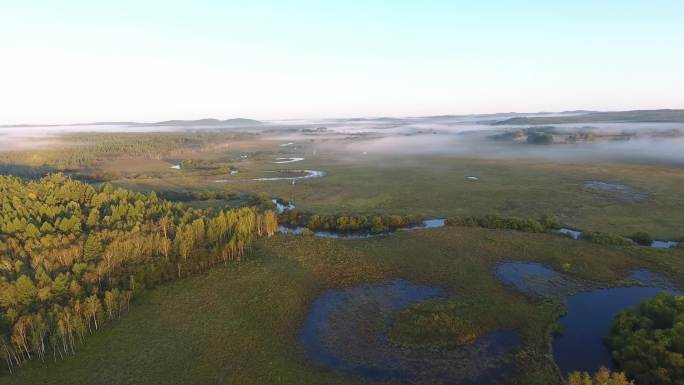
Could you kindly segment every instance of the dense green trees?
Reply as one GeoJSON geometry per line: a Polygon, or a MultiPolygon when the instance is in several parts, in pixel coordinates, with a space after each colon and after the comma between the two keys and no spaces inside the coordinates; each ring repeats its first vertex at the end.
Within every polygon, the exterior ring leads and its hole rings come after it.
{"type": "Polygon", "coordinates": [[[298,226],[307,228],[311,230],[359,231],[366,231],[374,233],[379,233],[402,227],[421,224],[423,217],[415,215],[369,215],[321,215],[305,213],[297,210],[289,210],[279,215],[279,222],[284,225],[294,227],[298,226]]]}
{"type": "Polygon", "coordinates": [[[630,237],[633,241],[640,245],[645,246],[649,246],[653,243],[653,238],[648,233],[644,232],[637,232],[630,237]]]}
{"type": "Polygon", "coordinates": [[[610,234],[602,232],[590,231],[585,231],[580,235],[580,239],[586,240],[595,243],[604,245],[621,246],[626,246],[635,244],[631,240],[618,235],[610,234]]]}
{"type": "Polygon", "coordinates": [[[480,217],[475,216],[461,217],[451,217],[447,219],[447,225],[452,226],[482,227],[492,229],[501,229],[512,230],[535,233],[541,233],[551,229],[555,229],[560,227],[556,221],[546,215],[540,220],[506,217],[502,217],[495,215],[487,215],[480,217]]]}
{"type": "Polygon", "coordinates": [[[603,366],[593,377],[584,371],[584,373],[576,372],[570,374],[566,382],[567,385],[636,385],[626,377],[624,373],[618,372],[611,372],[603,366]]]}
{"type": "Polygon", "coordinates": [[[684,383],[684,296],[674,296],[666,293],[662,293],[652,299],[642,302],[638,307],[626,309],[613,319],[611,334],[606,340],[606,344],[610,347],[614,359],[624,371],[640,385],[657,385],[680,384],[684,383]]]}
{"type": "MultiPolygon", "coordinates": [[[[451,217],[446,220],[446,225],[453,226],[478,227],[493,229],[497,229],[512,230],[533,233],[542,233],[557,230],[561,228],[560,223],[552,217],[545,215],[538,220],[526,218],[503,217],[496,215],[451,217]]],[[[636,243],[643,245],[650,245],[652,241],[649,235],[645,233],[637,233],[633,235],[634,240],[617,235],[601,232],[589,231],[585,231],[580,234],[580,239],[603,245],[622,246],[634,245],[636,243]]]]}
{"type": "MultiPolygon", "coordinates": [[[[30,177],[41,176],[50,171],[59,170],[76,170],[94,165],[99,161],[110,158],[121,157],[132,157],[152,159],[175,158],[182,156],[189,151],[210,149],[235,138],[250,137],[254,134],[244,133],[213,131],[206,131],[193,132],[147,132],[143,133],[127,132],[114,133],[98,132],[65,133],[59,138],[67,144],[63,146],[53,146],[49,149],[45,149],[26,151],[11,151],[0,153],[0,174],[9,174],[30,177]]],[[[103,173],[91,175],[95,179],[107,179],[108,175],[103,173]]],[[[223,170],[231,170],[230,165],[222,164],[223,170]]]]}
{"type": "Polygon", "coordinates": [[[529,132],[527,138],[527,143],[529,144],[542,145],[546,145],[553,144],[554,138],[552,134],[540,132],[529,132]]]}
{"type": "Polygon", "coordinates": [[[279,227],[274,212],[245,207],[241,209],[205,211],[185,207],[181,204],[158,199],[154,193],[147,195],[105,185],[98,189],[56,173],[38,181],[26,182],[14,177],[0,177],[0,355],[10,373],[29,360],[37,358],[43,360],[50,354],[54,359],[75,352],[76,346],[86,335],[99,329],[104,322],[117,318],[128,310],[132,296],[141,290],[206,269],[216,264],[240,259],[251,241],[257,237],[274,235],[279,227]]]}

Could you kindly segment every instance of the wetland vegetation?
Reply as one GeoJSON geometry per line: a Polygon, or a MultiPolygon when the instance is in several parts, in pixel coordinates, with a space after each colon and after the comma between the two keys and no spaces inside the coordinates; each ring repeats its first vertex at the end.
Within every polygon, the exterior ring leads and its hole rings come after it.
{"type": "MultiPolygon", "coordinates": [[[[1,353],[6,365],[1,379],[9,384],[262,383],[320,384],[397,383],[518,384],[653,383],[653,378],[679,378],[677,372],[636,366],[635,344],[676,366],[678,322],[672,321],[672,345],[645,342],[659,333],[627,327],[654,315],[627,309],[651,297],[670,305],[658,292],[675,293],[684,281],[684,251],[678,242],[684,234],[681,161],[678,152],[662,163],[628,159],[587,157],[584,151],[602,141],[577,141],[562,148],[579,153],[548,159],[546,151],[557,143],[542,145],[490,138],[517,130],[579,136],[586,127],[530,128],[492,124],[502,117],[479,117],[477,123],[453,117],[342,120],[304,123],[223,123],[153,125],[158,132],[115,132],[70,133],[50,137],[50,147],[0,152],[2,179],[1,353]],[[409,137],[426,148],[394,146],[409,137]],[[484,149],[480,154],[461,151],[475,142],[484,149]],[[520,150],[522,156],[497,157],[520,150]],[[494,157],[491,147],[505,149],[494,157]],[[599,367],[626,372],[610,374],[599,367]]],[[[611,125],[591,132],[615,131],[611,125]]]]}

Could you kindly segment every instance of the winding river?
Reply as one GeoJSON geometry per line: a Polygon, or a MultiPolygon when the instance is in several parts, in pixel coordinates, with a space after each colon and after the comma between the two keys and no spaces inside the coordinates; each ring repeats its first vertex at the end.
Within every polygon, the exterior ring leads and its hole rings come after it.
{"type": "Polygon", "coordinates": [[[273,181],[286,180],[293,181],[306,179],[319,178],[324,176],[327,174],[323,171],[313,170],[282,170],[278,171],[271,171],[275,173],[288,174],[300,174],[296,176],[265,177],[257,178],[251,180],[258,181],[273,181]]]}
{"type": "MultiPolygon", "coordinates": [[[[444,227],[446,224],[446,219],[442,218],[426,219],[418,224],[398,228],[383,232],[371,232],[366,230],[350,231],[324,230],[317,230],[313,231],[313,235],[318,237],[340,239],[363,239],[388,235],[397,231],[409,231],[444,227]]],[[[563,227],[555,232],[575,240],[581,240],[582,231],[563,227]]],[[[278,214],[294,209],[295,205],[291,202],[287,202],[274,198],[273,202],[276,206],[276,210],[278,214]]],[[[649,247],[664,249],[676,247],[679,243],[675,241],[668,241],[654,240],[649,247]]],[[[298,235],[305,232],[306,227],[289,227],[281,225],[278,230],[282,234],[293,234],[298,235]]],[[[292,178],[263,178],[257,180],[269,180],[292,179],[292,178]]]]}

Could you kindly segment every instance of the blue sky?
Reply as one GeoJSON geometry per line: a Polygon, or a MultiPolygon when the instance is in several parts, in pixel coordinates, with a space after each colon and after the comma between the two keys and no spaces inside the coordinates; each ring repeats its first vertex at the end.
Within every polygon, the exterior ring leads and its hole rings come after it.
{"type": "Polygon", "coordinates": [[[0,123],[123,120],[158,120],[175,118],[248,117],[263,119],[478,113],[509,111],[550,111],[584,109],[684,108],[684,2],[680,1],[201,1],[59,1],[3,0],[0,5],[0,123]]]}

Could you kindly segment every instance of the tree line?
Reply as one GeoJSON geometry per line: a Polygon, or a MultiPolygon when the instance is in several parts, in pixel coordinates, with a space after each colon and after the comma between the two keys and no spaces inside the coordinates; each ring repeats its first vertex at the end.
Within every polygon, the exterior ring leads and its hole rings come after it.
{"type": "Polygon", "coordinates": [[[542,233],[547,231],[560,229],[562,225],[554,218],[545,214],[538,220],[526,218],[504,217],[496,215],[487,215],[483,216],[459,216],[451,217],[446,220],[446,224],[450,226],[483,227],[482,228],[511,230],[534,233],[542,233]]]}
{"type": "Polygon", "coordinates": [[[143,194],[105,184],[97,188],[58,173],[33,181],[24,181],[16,177],[0,176],[0,357],[6,362],[6,370],[13,372],[30,360],[57,359],[76,352],[78,344],[108,321],[116,319],[128,311],[131,299],[142,290],[242,258],[251,241],[257,238],[275,234],[278,228],[277,217],[273,211],[249,207],[230,210],[206,210],[189,208],[179,203],[159,199],[154,193],[143,194]]]}
{"type": "Polygon", "coordinates": [[[422,216],[416,215],[349,215],[345,214],[329,215],[323,215],[307,213],[297,210],[290,210],[284,212],[278,216],[279,222],[283,225],[290,227],[304,227],[314,231],[318,230],[335,231],[366,231],[374,233],[380,233],[407,226],[420,224],[423,220],[422,216]]]}
{"type": "MultiPolygon", "coordinates": [[[[457,216],[448,218],[445,223],[449,226],[476,227],[494,229],[511,230],[532,233],[536,233],[553,232],[559,230],[562,226],[556,219],[548,215],[544,215],[539,219],[508,217],[504,217],[497,215],[487,215],[483,216],[457,216]]],[[[578,238],[597,244],[615,246],[628,246],[633,245],[650,246],[654,239],[647,232],[637,232],[628,237],[597,231],[583,231],[578,238]]],[[[679,242],[678,248],[684,248],[684,243],[679,242]]]]}
{"type": "MultiPolygon", "coordinates": [[[[114,133],[97,132],[65,133],[59,137],[61,143],[48,149],[34,149],[30,151],[7,151],[0,154],[0,164],[30,166],[62,171],[78,170],[84,168],[91,167],[103,160],[119,157],[140,157],[148,159],[157,159],[181,156],[190,151],[196,151],[209,150],[229,140],[241,137],[249,137],[254,134],[230,132],[210,131],[196,131],[194,132],[157,132],[135,133],[128,132],[114,133]]],[[[101,178],[107,177],[103,174],[101,178]]]]}

